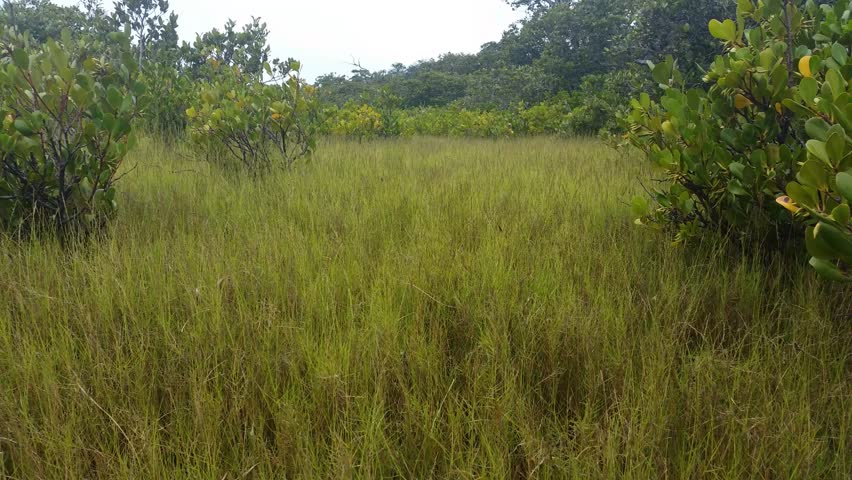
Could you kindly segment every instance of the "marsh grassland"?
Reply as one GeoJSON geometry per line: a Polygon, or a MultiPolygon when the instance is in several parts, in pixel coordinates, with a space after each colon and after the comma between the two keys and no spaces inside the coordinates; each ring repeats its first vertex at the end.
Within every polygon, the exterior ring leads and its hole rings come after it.
{"type": "Polygon", "coordinates": [[[592,140],[525,139],[489,141],[422,139],[362,143],[338,141],[322,144],[313,162],[257,180],[232,175],[193,159],[189,151],[148,141],[132,154],[120,212],[104,239],[86,241],[64,254],[54,240],[0,243],[0,478],[454,478],[849,478],[852,426],[850,371],[852,297],[847,287],[820,282],[802,258],[740,254],[736,246],[673,247],[669,237],[630,225],[625,204],[651,176],[641,163],[592,140]]]}

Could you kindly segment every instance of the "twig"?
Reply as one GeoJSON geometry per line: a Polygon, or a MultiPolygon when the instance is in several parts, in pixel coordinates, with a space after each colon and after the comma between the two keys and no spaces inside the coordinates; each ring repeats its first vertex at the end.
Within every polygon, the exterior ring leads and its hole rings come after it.
{"type": "Polygon", "coordinates": [[[129,437],[121,426],[111,414],[107,411],[90,395],[88,393],[80,383],[77,383],[77,386],[82,393],[102,412],[106,415],[117,428],[126,441],[132,452],[134,457],[139,461],[138,455],[129,437]]]}
{"type": "Polygon", "coordinates": [[[454,307],[443,302],[439,300],[429,293],[416,285],[410,282],[408,282],[409,285],[422,293],[435,302],[445,307],[452,309],[456,309],[456,307],[454,307]]]}

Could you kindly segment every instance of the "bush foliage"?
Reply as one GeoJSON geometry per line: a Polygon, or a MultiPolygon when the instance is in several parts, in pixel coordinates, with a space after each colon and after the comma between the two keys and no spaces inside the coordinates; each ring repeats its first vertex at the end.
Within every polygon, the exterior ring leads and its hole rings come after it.
{"type": "Polygon", "coordinates": [[[637,80],[641,85],[641,76],[631,72],[617,72],[589,79],[575,94],[563,93],[543,102],[528,106],[521,102],[508,109],[470,109],[457,102],[449,106],[400,109],[367,103],[350,102],[340,109],[332,107],[325,122],[324,133],[361,139],[383,137],[424,135],[434,136],[496,138],[532,135],[562,135],[569,136],[607,134],[620,130],[615,118],[624,108],[620,99],[630,92],[624,89],[628,81],[637,80]]]}
{"type": "Polygon", "coordinates": [[[7,28],[0,39],[0,115],[3,119],[0,134],[0,224],[9,229],[21,231],[52,225],[62,234],[70,230],[87,230],[114,212],[117,206],[115,184],[117,172],[133,143],[132,122],[139,112],[146,85],[136,80],[137,66],[131,54],[128,35],[117,33],[110,35],[111,48],[98,47],[87,40],[75,41],[66,33],[60,42],[50,40],[37,47],[29,37],[7,28]]]}
{"type": "MultiPolygon", "coordinates": [[[[297,160],[310,154],[316,146],[316,133],[318,126],[319,107],[314,88],[302,81],[299,75],[300,64],[294,61],[277,65],[274,81],[266,82],[256,76],[244,74],[236,66],[220,66],[213,60],[217,71],[213,80],[200,86],[191,107],[186,111],[193,140],[206,151],[209,160],[222,160],[224,154],[255,173],[267,170],[280,163],[289,168],[297,160]]],[[[271,76],[273,72],[267,63],[267,71],[271,76]]]]}
{"type": "Polygon", "coordinates": [[[382,115],[370,105],[364,104],[349,103],[343,108],[333,112],[329,121],[330,124],[326,131],[336,135],[356,138],[360,141],[377,137],[384,133],[384,124],[382,115]]]}
{"type": "Polygon", "coordinates": [[[671,225],[677,229],[677,240],[685,240],[705,229],[733,232],[745,238],[763,238],[769,231],[782,236],[793,223],[806,226],[807,246],[817,271],[832,279],[851,280],[845,271],[852,262],[852,226],[849,222],[849,172],[852,168],[852,105],[849,100],[852,65],[849,61],[850,29],[850,6],[848,0],[822,5],[776,0],[761,2],[738,1],[737,20],[710,21],[710,33],[725,44],[726,52],[717,57],[704,76],[709,88],[687,88],[673,58],[652,66],[654,78],[664,91],[658,103],[645,94],[631,103],[628,140],[665,172],[667,182],[653,192],[653,204],[642,198],[635,199],[632,206],[638,222],[671,225]]]}

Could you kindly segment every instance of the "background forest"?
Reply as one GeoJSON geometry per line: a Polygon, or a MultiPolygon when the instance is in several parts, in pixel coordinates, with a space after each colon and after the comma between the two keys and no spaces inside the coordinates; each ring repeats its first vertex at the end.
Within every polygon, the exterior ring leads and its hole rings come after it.
{"type": "MultiPolygon", "coordinates": [[[[348,76],[331,73],[316,78],[321,99],[333,109],[325,131],[361,137],[422,133],[491,136],[502,136],[526,133],[594,133],[617,130],[616,112],[624,110],[627,99],[653,86],[647,64],[674,54],[691,84],[701,82],[701,68],[723,50],[705,28],[709,19],[732,17],[736,6],[733,0],[597,0],[511,1],[513,7],[527,11],[526,19],[508,27],[501,39],[485,44],[477,54],[449,53],[411,65],[396,64],[389,70],[371,72],[356,65],[348,76]]],[[[167,0],[121,0],[109,14],[97,0],[83,0],[79,6],[58,6],[47,0],[6,0],[0,21],[31,33],[36,40],[57,39],[66,27],[74,34],[101,37],[129,22],[138,41],[136,46],[139,62],[150,66],[151,86],[171,93],[153,116],[158,129],[183,129],[183,111],[188,107],[184,87],[208,74],[211,57],[224,64],[238,66],[246,73],[262,75],[263,63],[271,60],[266,24],[259,18],[241,27],[230,21],[223,27],[199,34],[193,42],[179,41],[177,33],[178,17],[170,12],[167,0]]]]}

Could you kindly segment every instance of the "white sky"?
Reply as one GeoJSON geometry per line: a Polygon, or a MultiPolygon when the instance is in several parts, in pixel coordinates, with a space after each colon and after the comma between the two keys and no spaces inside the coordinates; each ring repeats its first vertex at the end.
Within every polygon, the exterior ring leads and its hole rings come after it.
{"type": "MultiPolygon", "coordinates": [[[[386,69],[396,62],[409,64],[448,52],[461,53],[475,53],[483,43],[498,40],[509,25],[523,16],[522,12],[514,11],[502,0],[206,0],[170,0],[170,7],[179,15],[179,33],[181,40],[192,41],[198,33],[222,27],[230,17],[240,26],[250,20],[252,15],[261,17],[268,25],[270,32],[269,41],[273,56],[283,59],[294,57],[303,63],[303,77],[312,81],[319,75],[331,72],[349,75],[353,59],[372,71],[386,69]]],[[[74,5],[78,0],[53,0],[57,4],[74,5]]],[[[103,5],[111,10],[113,0],[104,0],[103,5]]]]}

